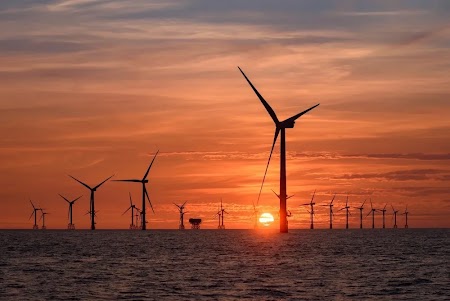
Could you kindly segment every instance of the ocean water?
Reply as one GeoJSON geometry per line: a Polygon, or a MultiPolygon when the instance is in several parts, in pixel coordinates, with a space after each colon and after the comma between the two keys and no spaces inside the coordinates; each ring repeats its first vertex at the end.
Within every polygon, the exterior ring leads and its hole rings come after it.
{"type": "Polygon", "coordinates": [[[53,230],[37,231],[27,230],[0,230],[0,300],[114,300],[118,299],[141,300],[450,300],[450,229],[377,229],[355,230],[292,230],[287,234],[265,231],[243,230],[153,230],[145,231],[81,230],[73,231],[53,230]]]}

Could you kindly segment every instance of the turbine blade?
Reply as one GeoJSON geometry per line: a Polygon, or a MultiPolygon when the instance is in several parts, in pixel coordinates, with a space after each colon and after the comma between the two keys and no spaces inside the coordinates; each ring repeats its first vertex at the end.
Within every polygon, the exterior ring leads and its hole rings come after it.
{"type": "Polygon", "coordinates": [[[114,173],[113,175],[109,177],[102,182],[93,188],[95,189],[99,188],[102,184],[103,186],[103,184],[114,176],[114,173]]]}
{"type": "Polygon", "coordinates": [[[151,163],[148,168],[142,180],[145,180],[147,177],[154,161],[159,152],[159,150],[158,150],[155,155],[152,161],[151,162],[151,163]]]}
{"type": "Polygon", "coordinates": [[[132,207],[131,206],[129,207],[128,208],[122,215],[123,215],[131,209],[132,207]]]}
{"type": "Polygon", "coordinates": [[[146,188],[145,189],[145,185],[144,188],[145,194],[149,203],[153,213],[155,213],[151,202],[146,188]]]}
{"type": "Polygon", "coordinates": [[[290,195],[292,196],[287,196],[286,199],[288,199],[294,196],[295,195],[290,195]]]}
{"type": "Polygon", "coordinates": [[[142,181],[143,180],[133,179],[121,179],[119,180],[111,180],[114,181],[129,182],[136,182],[141,183],[142,181]]]}
{"type": "Polygon", "coordinates": [[[333,202],[335,198],[336,194],[335,193],[330,203],[330,205],[334,203],[333,202]]]}
{"type": "Polygon", "coordinates": [[[372,212],[371,210],[366,216],[366,217],[370,215],[372,212]]]}
{"type": "Polygon", "coordinates": [[[182,208],[178,205],[179,204],[174,203],[172,203],[176,206],[180,209],[182,208]]]}
{"type": "Polygon", "coordinates": [[[275,191],[271,189],[272,193],[273,192],[279,199],[280,197],[275,191]]]}
{"type": "Polygon", "coordinates": [[[395,211],[395,210],[392,204],[391,203],[392,210],[395,211]]]}
{"type": "Polygon", "coordinates": [[[132,202],[131,193],[132,192],[129,192],[130,205],[130,209],[133,205],[132,202]]]}
{"type": "Polygon", "coordinates": [[[182,205],[181,207],[184,207],[187,202],[186,200],[182,205]]]}
{"type": "Polygon", "coordinates": [[[67,203],[70,203],[70,201],[66,198],[60,194],[57,194],[64,199],[67,203]]]}
{"type": "Polygon", "coordinates": [[[251,87],[257,96],[260,100],[263,105],[264,106],[276,125],[280,122],[279,121],[274,111],[264,98],[262,96],[253,85],[249,79],[247,77],[240,67],[238,67],[238,68],[251,87]]]}
{"type": "Polygon", "coordinates": [[[34,213],[35,215],[35,213],[34,209],[31,215],[30,214],[29,221],[33,215],[34,213]]]}
{"type": "Polygon", "coordinates": [[[289,118],[282,122],[288,121],[292,121],[290,122],[294,121],[311,110],[315,108],[321,104],[319,103],[308,109],[293,116],[289,118]]]}
{"type": "Polygon", "coordinates": [[[274,136],[274,138],[270,154],[268,160],[263,178],[260,189],[256,205],[258,205],[261,194],[265,180],[268,169],[270,162],[271,158],[274,148],[280,130],[277,128],[276,128],[274,136]]]}
{"type": "Polygon", "coordinates": [[[316,190],[315,189],[312,197],[311,202],[312,204],[315,194],[316,190]]]}
{"type": "Polygon", "coordinates": [[[82,195],[72,201],[72,203],[74,203],[82,197],[82,195]]]}
{"type": "Polygon", "coordinates": [[[33,209],[36,209],[34,205],[30,199],[31,206],[32,204],[33,209]]]}
{"type": "Polygon", "coordinates": [[[89,189],[92,190],[92,188],[86,184],[81,181],[70,175],[69,176],[84,186],[89,189]]]}
{"type": "Polygon", "coordinates": [[[365,199],[361,206],[362,209],[365,203],[366,199],[365,199]]]}

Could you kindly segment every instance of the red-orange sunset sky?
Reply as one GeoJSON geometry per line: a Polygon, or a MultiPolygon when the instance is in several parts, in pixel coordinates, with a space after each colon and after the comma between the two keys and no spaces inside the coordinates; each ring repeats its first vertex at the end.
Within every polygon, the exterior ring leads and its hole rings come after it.
{"type": "MultiPolygon", "coordinates": [[[[202,228],[216,228],[215,214],[221,198],[228,213],[225,218],[226,228],[253,228],[253,211],[273,138],[274,126],[272,120],[237,68],[241,67],[282,120],[319,103],[319,107],[297,120],[295,128],[287,130],[287,172],[288,208],[294,214],[289,220],[290,228],[309,228],[309,216],[303,204],[309,201],[315,189],[317,204],[326,204],[337,192],[335,211],[344,206],[348,193],[350,206],[357,206],[370,197],[376,209],[388,204],[387,227],[392,227],[390,204],[402,212],[408,204],[410,227],[450,227],[450,1],[129,1],[75,0],[71,1],[3,1],[0,5],[0,228],[32,228],[30,199],[51,213],[45,218],[48,228],[67,228],[67,205],[57,194],[72,198],[84,195],[74,206],[74,221],[78,229],[89,228],[89,191],[70,178],[69,174],[94,186],[114,173],[116,179],[141,178],[156,151],[161,150],[150,172],[148,190],[156,213],[147,216],[149,228],[178,228],[178,212],[173,203],[188,201],[186,217],[203,218],[202,228]]],[[[96,193],[97,229],[128,228],[130,216],[122,214],[129,205],[128,192],[141,208],[141,185],[133,183],[106,182],[96,193]]],[[[279,146],[277,142],[259,204],[259,211],[273,213],[278,228],[278,200],[271,190],[279,191],[279,146]]],[[[316,207],[316,228],[328,228],[327,207],[316,207]]],[[[345,227],[345,213],[336,212],[335,228],[345,227]]],[[[350,228],[359,226],[357,209],[351,209],[350,228]]],[[[399,228],[404,226],[404,216],[398,217],[399,228]]],[[[378,213],[375,226],[381,226],[381,217],[378,213]]],[[[367,227],[372,222],[368,216],[364,222],[367,227]]]]}

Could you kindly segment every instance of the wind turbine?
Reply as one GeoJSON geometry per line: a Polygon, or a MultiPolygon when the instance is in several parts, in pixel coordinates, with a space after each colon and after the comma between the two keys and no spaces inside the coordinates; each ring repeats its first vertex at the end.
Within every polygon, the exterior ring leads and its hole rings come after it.
{"type": "Polygon", "coordinates": [[[297,119],[319,105],[318,104],[283,121],[279,121],[277,115],[267,102],[257,90],[250,81],[241,69],[238,67],[240,71],[247,81],[271,117],[275,124],[275,132],[271,150],[264,175],[259,194],[258,199],[259,200],[266,175],[275,144],[279,134],[281,131],[280,152],[280,221],[280,233],[288,233],[287,214],[287,201],[286,166],[286,153],[285,130],[287,128],[293,128],[297,119]]]}
{"type": "Polygon", "coordinates": [[[360,213],[360,229],[364,228],[363,227],[363,213],[362,215],[364,206],[366,200],[364,200],[364,201],[360,207],[354,207],[355,209],[359,209],[360,213]]]}
{"type": "Polygon", "coordinates": [[[310,203],[303,204],[300,206],[308,206],[308,204],[311,208],[311,211],[307,210],[310,214],[310,221],[311,219],[310,229],[314,229],[314,218],[315,214],[314,209],[315,202],[313,202],[313,200],[315,195],[316,189],[314,192],[311,200],[310,203]]]}
{"type": "Polygon", "coordinates": [[[319,206],[324,206],[329,207],[329,211],[330,225],[330,229],[332,229],[332,218],[334,214],[333,211],[333,202],[335,198],[336,194],[335,194],[332,199],[330,203],[329,204],[321,205],[319,206]]]}
{"type": "Polygon", "coordinates": [[[115,175],[110,176],[99,184],[93,187],[91,187],[72,176],[70,174],[69,176],[90,190],[90,208],[89,212],[91,215],[91,230],[95,230],[95,216],[96,218],[95,211],[95,202],[94,195],[96,190],[107,181],[115,175]]]}
{"type": "Polygon", "coordinates": [[[72,212],[73,205],[76,201],[82,197],[83,196],[80,196],[77,198],[71,201],[70,201],[66,198],[60,194],[58,195],[61,197],[69,204],[68,215],[69,220],[68,229],[75,229],[75,224],[73,224],[72,216],[73,210],[72,212]]]}
{"type": "Polygon", "coordinates": [[[123,215],[131,209],[131,222],[129,230],[130,229],[137,229],[137,220],[136,222],[136,226],[134,223],[134,210],[138,208],[132,203],[131,193],[129,192],[130,205],[127,209],[122,215],[123,215]]]}
{"type": "Polygon", "coordinates": [[[44,209],[38,209],[41,210],[41,216],[40,220],[42,220],[43,224],[42,222],[42,227],[40,228],[44,230],[46,229],[45,222],[45,215],[50,214],[46,212],[44,212],[44,209]]]}
{"type": "Polygon", "coordinates": [[[112,181],[131,182],[142,183],[142,209],[141,213],[142,217],[142,230],[146,230],[146,222],[147,224],[146,215],[146,209],[145,198],[147,197],[148,202],[154,214],[154,210],[147,191],[146,186],[145,184],[149,182],[148,181],[147,177],[154,161],[156,157],[159,152],[159,150],[158,150],[155,155],[148,168],[143,178],[141,179],[132,179],[114,180],[112,181]]]}
{"type": "Polygon", "coordinates": [[[36,212],[42,209],[40,208],[36,208],[30,199],[30,202],[33,208],[33,211],[29,218],[30,220],[33,215],[34,215],[34,222],[33,229],[39,229],[38,225],[37,224],[37,217],[36,212]]]}
{"type": "Polygon", "coordinates": [[[218,216],[218,229],[222,229],[221,222],[221,217],[222,213],[221,212],[220,207],[218,207],[218,210],[216,214],[214,215],[218,216]]]}
{"type": "Polygon", "coordinates": [[[404,213],[401,214],[404,215],[405,215],[405,228],[408,228],[408,217],[409,211],[408,213],[407,204],[404,212],[404,213]]]}
{"type": "Polygon", "coordinates": [[[348,221],[349,219],[349,215],[351,215],[349,211],[350,206],[348,206],[348,196],[347,194],[346,203],[345,207],[341,208],[339,211],[340,211],[345,209],[346,211],[346,229],[349,229],[349,225],[348,221]]]}
{"type": "Polygon", "coordinates": [[[400,210],[395,210],[392,204],[391,205],[393,211],[394,219],[394,224],[393,228],[397,228],[397,214],[399,211],[400,210]]]}
{"type": "Polygon", "coordinates": [[[224,222],[224,215],[225,213],[229,214],[228,213],[223,207],[222,199],[221,198],[220,210],[218,211],[219,219],[219,227],[217,228],[221,229],[225,229],[224,222]]]}
{"type": "Polygon", "coordinates": [[[382,227],[384,230],[385,226],[385,212],[387,211],[386,208],[387,204],[384,204],[386,205],[382,208],[384,209],[379,209],[378,211],[382,212],[382,217],[383,225],[382,227]]]}
{"type": "Polygon", "coordinates": [[[377,209],[373,208],[372,203],[370,198],[371,211],[366,215],[366,217],[370,215],[372,212],[372,229],[376,228],[375,227],[374,222],[374,214],[377,209]]]}
{"type": "Polygon", "coordinates": [[[179,205],[174,203],[174,205],[178,207],[180,215],[179,228],[181,230],[185,229],[184,222],[184,215],[186,212],[182,211],[185,209],[185,205],[187,201],[186,201],[181,205],[179,205]]]}

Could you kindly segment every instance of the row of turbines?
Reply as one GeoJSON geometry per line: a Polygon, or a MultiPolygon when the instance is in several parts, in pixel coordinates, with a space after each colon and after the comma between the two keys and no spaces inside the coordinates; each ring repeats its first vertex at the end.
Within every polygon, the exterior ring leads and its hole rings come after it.
{"type": "MultiPolygon", "coordinates": [[[[320,105],[319,103],[303,111],[284,120],[280,121],[274,110],[259,92],[240,67],[237,67],[270,116],[275,125],[274,138],[262,181],[256,205],[257,206],[259,202],[272,155],[278,136],[280,136],[280,187],[278,195],[276,194],[279,199],[280,205],[279,211],[280,219],[280,233],[288,233],[288,222],[287,218],[292,215],[287,209],[287,200],[289,197],[287,194],[286,171],[286,137],[285,130],[289,128],[294,128],[297,119],[320,105]]],[[[153,163],[158,153],[158,151],[155,155],[142,179],[132,179],[112,180],[115,181],[139,183],[142,185],[142,210],[139,210],[131,204],[127,210],[132,209],[132,215],[135,209],[139,214],[141,221],[141,229],[146,231],[146,198],[153,212],[154,212],[146,187],[148,181],[147,177],[153,163]]],[[[91,222],[91,229],[95,230],[95,218],[96,216],[94,195],[96,190],[113,176],[109,177],[99,184],[92,187],[71,176],[76,181],[90,190],[90,207],[89,211],[91,222]]],[[[219,220],[219,229],[224,229],[223,218],[226,212],[222,206],[217,213],[219,220]]],[[[69,204],[69,211],[70,219],[68,228],[72,229],[76,228],[71,219],[72,206],[75,201],[69,201],[64,198],[69,204]]],[[[180,228],[184,226],[183,220],[184,212],[184,206],[178,206],[180,213],[180,228]]],[[[311,205],[310,215],[311,213],[311,228],[313,228],[314,208],[313,200],[307,205],[311,205]]],[[[330,208],[330,228],[332,228],[332,204],[329,204],[330,208]]],[[[347,204],[346,207],[340,210],[346,209],[347,215],[347,228],[348,222],[349,208],[347,204]]],[[[40,209],[42,213],[41,219],[45,220],[44,210],[40,209]]],[[[373,221],[374,219],[374,214],[377,209],[372,209],[373,221]]],[[[134,223],[133,216],[131,226],[138,226],[134,223]]],[[[36,219],[36,209],[33,204],[35,218],[36,219]]],[[[406,221],[407,219],[407,210],[405,210],[406,221]]],[[[362,226],[362,216],[361,218],[361,228],[362,226]]],[[[382,211],[384,216],[385,211],[382,211]]],[[[396,219],[396,213],[394,213],[396,219]]]]}
{"type": "MultiPolygon", "coordinates": [[[[363,227],[363,215],[364,205],[366,201],[365,199],[360,207],[350,207],[348,203],[348,197],[347,195],[345,206],[339,209],[338,211],[345,210],[346,216],[346,229],[350,228],[349,227],[349,222],[350,208],[357,209],[359,210],[360,219],[360,229],[364,228],[363,227]]],[[[386,228],[385,218],[387,210],[387,204],[381,209],[374,208],[370,198],[370,210],[366,216],[372,215],[372,228],[375,228],[375,212],[382,212],[382,228],[386,228]]],[[[314,202],[315,190],[310,202],[300,205],[303,206],[309,206],[311,209],[306,211],[310,214],[310,229],[314,229],[314,221],[315,213],[314,206],[317,204],[314,202]]],[[[336,196],[336,193],[330,202],[331,203],[318,205],[318,206],[329,207],[329,228],[333,230],[333,221],[334,213],[333,209],[334,205],[333,203],[336,196]]],[[[397,228],[397,215],[400,211],[395,209],[391,203],[392,212],[394,223],[393,228],[397,228]]],[[[400,214],[405,216],[405,228],[408,228],[408,209],[406,204],[405,211],[400,214]]]]}

